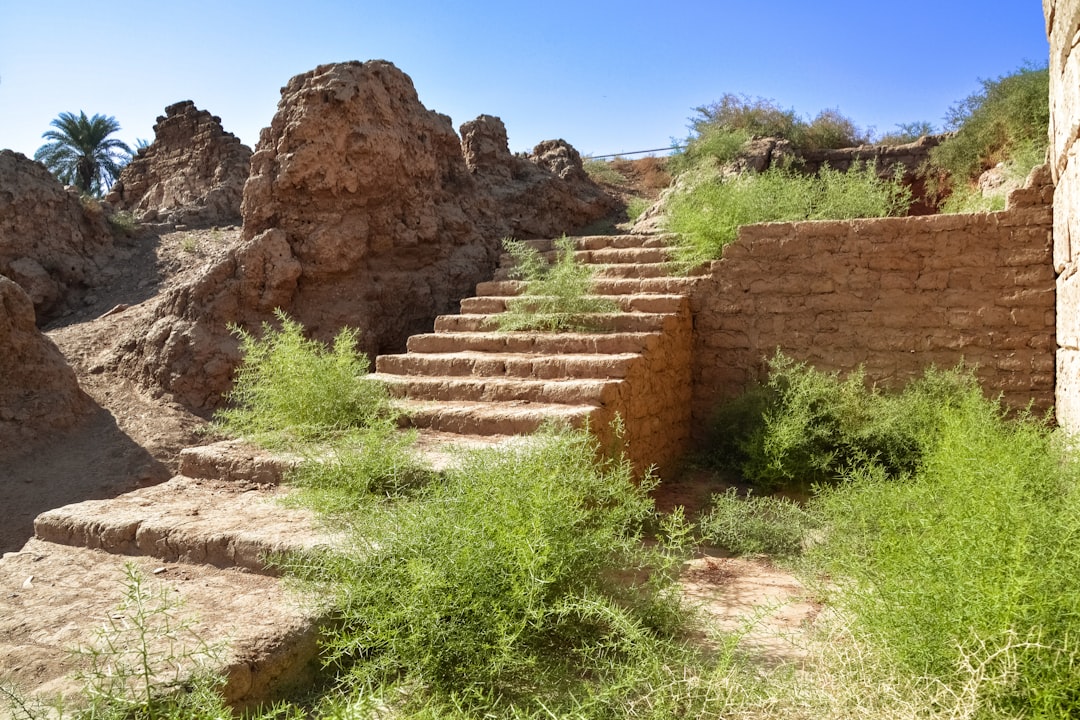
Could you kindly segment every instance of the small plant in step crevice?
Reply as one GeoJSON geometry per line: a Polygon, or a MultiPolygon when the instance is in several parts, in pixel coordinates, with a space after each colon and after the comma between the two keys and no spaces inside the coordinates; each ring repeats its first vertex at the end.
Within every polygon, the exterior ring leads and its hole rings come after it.
{"type": "Polygon", "coordinates": [[[513,276],[526,282],[523,294],[507,300],[507,310],[496,317],[499,330],[508,331],[537,330],[544,331],[587,331],[594,328],[591,315],[619,312],[619,306],[611,299],[589,295],[595,268],[576,261],[574,241],[564,236],[556,241],[557,258],[551,265],[532,247],[522,242],[508,238],[503,241],[504,247],[515,261],[513,276]]]}

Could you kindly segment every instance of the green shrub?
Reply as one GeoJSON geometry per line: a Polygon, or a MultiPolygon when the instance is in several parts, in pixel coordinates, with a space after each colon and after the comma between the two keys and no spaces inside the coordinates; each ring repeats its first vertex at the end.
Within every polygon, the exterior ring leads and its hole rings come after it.
{"type": "Polygon", "coordinates": [[[590,316],[599,313],[619,312],[619,306],[611,299],[589,295],[595,268],[576,261],[574,257],[575,246],[572,240],[564,236],[556,242],[557,260],[550,264],[531,246],[508,238],[503,241],[504,247],[515,261],[513,276],[526,281],[525,291],[520,295],[508,300],[506,311],[497,316],[496,321],[500,330],[507,331],[530,330],[555,331],[571,331],[588,330],[593,327],[590,316]]]}
{"type": "Polygon", "coordinates": [[[985,717],[1065,718],[1080,714],[1080,654],[1077,643],[1080,632],[1080,479],[1077,462],[1046,424],[1028,418],[1006,420],[1001,406],[971,392],[939,413],[936,436],[927,446],[917,471],[901,482],[889,481],[881,465],[867,464],[849,473],[844,483],[823,490],[812,507],[826,529],[823,541],[809,552],[819,569],[833,579],[827,590],[831,602],[849,619],[859,636],[913,677],[932,677],[952,688],[960,688],[976,674],[991,681],[977,683],[974,704],[985,709],[985,717]]]}
{"type": "Polygon", "coordinates": [[[932,441],[942,411],[981,394],[977,382],[970,372],[929,370],[898,393],[888,394],[867,386],[861,369],[841,378],[838,373],[823,373],[803,363],[798,363],[778,352],[769,362],[767,379],[718,410],[713,428],[712,463],[734,471],[761,488],[831,482],[852,469],[872,461],[889,477],[897,477],[916,471],[928,444],[932,441]]]}
{"type": "Polygon", "coordinates": [[[632,222],[637,220],[652,204],[644,198],[634,197],[628,201],[626,210],[628,219],[632,222]]]}
{"type": "Polygon", "coordinates": [[[583,167],[588,176],[595,182],[615,186],[622,186],[628,183],[627,178],[621,173],[613,167],[612,163],[604,160],[591,158],[585,158],[583,161],[583,167]]]}
{"type": "Polygon", "coordinates": [[[790,141],[795,148],[801,150],[831,149],[855,146],[868,141],[869,135],[836,109],[822,110],[812,121],[806,122],[792,109],[783,109],[772,100],[728,93],[712,104],[695,108],[696,115],[691,118],[691,136],[684,142],[682,151],[673,156],[673,168],[680,172],[705,164],[726,163],[735,158],[747,140],[756,137],[773,137],[790,141]]]}
{"type": "MultiPolygon", "coordinates": [[[[536,709],[565,695],[567,682],[579,687],[584,698],[591,683],[581,679],[603,677],[625,663],[637,660],[680,628],[682,621],[674,579],[682,558],[681,544],[644,546],[641,533],[655,518],[648,491],[653,482],[635,483],[627,464],[596,462],[596,442],[585,432],[549,431],[510,449],[467,452],[445,477],[412,501],[372,506],[356,522],[356,547],[349,553],[327,552],[298,563],[294,569],[310,580],[323,584],[336,596],[341,618],[328,646],[329,661],[348,675],[354,687],[376,687],[393,682],[410,682],[422,696],[454,698],[471,706],[489,707],[511,702],[536,709]]],[[[686,534],[675,523],[665,535],[678,539],[686,534]]]]}
{"type": "Polygon", "coordinates": [[[823,168],[818,176],[810,176],[774,169],[761,173],[744,173],[734,177],[722,178],[714,174],[700,174],[685,191],[674,193],[669,200],[667,212],[667,228],[680,236],[676,251],[676,260],[689,265],[720,257],[723,247],[736,239],[738,230],[743,225],[765,222],[892,216],[905,213],[911,202],[910,190],[897,179],[885,180],[879,178],[873,164],[865,164],[845,172],[823,168]]]}
{"type": "Polygon", "coordinates": [[[884,134],[876,140],[879,144],[892,145],[902,145],[917,141],[924,136],[935,134],[937,132],[933,124],[927,121],[917,121],[909,123],[900,123],[896,125],[897,130],[893,132],[884,134]]]}
{"type": "Polygon", "coordinates": [[[736,555],[768,554],[774,556],[789,556],[800,554],[806,534],[816,526],[816,519],[794,501],[783,497],[762,496],[754,497],[750,493],[741,498],[736,489],[730,488],[725,493],[712,495],[707,512],[698,520],[700,537],[736,555]]]}
{"type": "Polygon", "coordinates": [[[981,80],[982,89],[951,107],[945,122],[947,129],[955,132],[954,136],[932,150],[930,172],[941,171],[949,175],[955,187],[975,179],[985,170],[1000,162],[1022,155],[1026,158],[1038,158],[1030,165],[1017,171],[1024,176],[1034,165],[1041,164],[1048,142],[1049,108],[1049,74],[1046,68],[1024,66],[1015,72],[992,80],[981,80]]]}
{"type": "Polygon", "coordinates": [[[219,431],[271,446],[279,446],[327,439],[341,432],[370,425],[393,415],[385,387],[365,377],[369,365],[366,356],[356,352],[356,331],[346,328],[339,333],[331,348],[304,337],[303,327],[278,310],[279,330],[264,322],[260,339],[238,327],[231,328],[239,338],[244,358],[235,375],[233,388],[228,397],[232,406],[215,414],[215,426],[219,431]]]}

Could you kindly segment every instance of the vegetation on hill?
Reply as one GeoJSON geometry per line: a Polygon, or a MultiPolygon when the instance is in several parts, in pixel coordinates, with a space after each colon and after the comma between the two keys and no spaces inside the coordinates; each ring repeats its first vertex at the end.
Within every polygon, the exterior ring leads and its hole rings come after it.
{"type": "Polygon", "coordinates": [[[996,203],[984,201],[976,185],[980,174],[1000,163],[1004,163],[1008,176],[1021,180],[1034,167],[1043,163],[1048,143],[1049,109],[1049,75],[1048,68],[1026,65],[1014,72],[995,79],[981,80],[982,89],[960,101],[950,108],[946,118],[946,129],[956,133],[932,151],[927,174],[938,181],[940,194],[948,197],[944,210],[957,212],[1004,208],[1004,197],[997,199],[996,203]]]}
{"type": "Polygon", "coordinates": [[[81,110],[78,116],[72,113],[62,113],[50,123],[55,129],[44,133],[43,138],[51,141],[37,150],[34,159],[43,163],[62,183],[76,185],[83,193],[101,198],[118,176],[122,168],[131,157],[132,151],[125,143],[109,136],[121,129],[115,118],[96,114],[89,118],[81,110]]]}

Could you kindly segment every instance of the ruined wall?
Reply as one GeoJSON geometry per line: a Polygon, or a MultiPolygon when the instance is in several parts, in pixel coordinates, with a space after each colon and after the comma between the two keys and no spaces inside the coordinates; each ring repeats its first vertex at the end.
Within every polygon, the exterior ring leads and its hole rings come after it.
{"type": "Polygon", "coordinates": [[[1080,134],[1080,52],[1075,45],[1080,26],[1080,0],[1043,0],[1050,46],[1049,70],[1050,80],[1050,166],[1056,187],[1054,195],[1053,266],[1058,275],[1057,381],[1056,402],[1058,423],[1075,431],[1080,429],[1080,272],[1080,203],[1080,146],[1076,142],[1080,134]]]}
{"type": "Polygon", "coordinates": [[[252,150],[222,128],[220,118],[197,108],[191,100],[169,105],[154,126],[155,138],[152,144],[138,152],[137,156],[125,167],[106,200],[118,209],[131,211],[143,222],[208,223],[226,224],[241,222],[240,209],[244,186],[248,176],[252,150]]]}
{"type": "Polygon", "coordinates": [[[1046,167],[1034,171],[1027,187],[1012,193],[1007,211],[981,214],[767,224],[744,227],[694,295],[696,317],[694,417],[699,429],[722,400],[741,392],[777,349],[824,370],[848,371],[862,364],[870,381],[897,385],[921,373],[926,366],[953,367],[961,361],[978,365],[977,373],[988,394],[1002,393],[1007,404],[1022,407],[1032,400],[1037,410],[1048,409],[1054,402],[1055,296],[1051,261],[1052,192],[1046,167]]]}

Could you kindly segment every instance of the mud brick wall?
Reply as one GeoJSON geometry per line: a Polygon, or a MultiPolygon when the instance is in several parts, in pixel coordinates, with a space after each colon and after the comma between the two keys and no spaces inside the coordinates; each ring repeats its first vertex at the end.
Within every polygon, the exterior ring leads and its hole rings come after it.
{"type": "Polygon", "coordinates": [[[961,362],[978,365],[977,374],[988,394],[1002,394],[1009,405],[1022,408],[1032,401],[1040,412],[1053,405],[1055,376],[1055,278],[1051,262],[1052,192],[1046,167],[1034,172],[1027,187],[1011,194],[1007,211],[982,214],[746,225],[695,292],[694,429],[700,432],[719,403],[741,392],[777,350],[823,370],[847,372],[862,364],[869,380],[883,386],[899,386],[929,366],[953,367],[961,362]]]}
{"type": "Polygon", "coordinates": [[[1056,187],[1054,195],[1054,239],[1053,266],[1058,275],[1057,391],[1056,397],[1058,423],[1074,431],[1080,430],[1080,272],[1080,203],[1080,146],[1076,141],[1080,135],[1080,51],[1076,46],[1076,37],[1080,30],[1080,0],[1043,0],[1050,46],[1049,70],[1050,82],[1050,167],[1056,187]]]}

